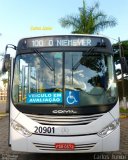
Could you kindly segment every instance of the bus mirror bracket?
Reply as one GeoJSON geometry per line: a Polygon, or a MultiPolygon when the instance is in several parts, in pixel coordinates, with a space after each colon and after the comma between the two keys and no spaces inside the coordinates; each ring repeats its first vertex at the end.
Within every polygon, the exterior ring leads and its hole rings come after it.
{"type": "Polygon", "coordinates": [[[8,71],[10,67],[10,54],[5,54],[4,57],[2,69],[3,74],[4,73],[8,71]]]}
{"type": "Polygon", "coordinates": [[[7,54],[7,50],[8,48],[12,48],[12,49],[16,50],[16,46],[12,45],[13,44],[10,44],[6,45],[4,58],[3,61],[2,69],[2,73],[6,73],[5,72],[9,71],[10,67],[10,54],[7,54]]]}

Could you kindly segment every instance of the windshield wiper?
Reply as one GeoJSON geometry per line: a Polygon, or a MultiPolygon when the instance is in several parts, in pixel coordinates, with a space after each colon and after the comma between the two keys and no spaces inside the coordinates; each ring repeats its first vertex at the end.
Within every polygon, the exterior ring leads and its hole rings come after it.
{"type": "Polygon", "coordinates": [[[39,56],[48,67],[51,71],[54,71],[55,70],[50,64],[44,56],[36,49],[34,49],[34,50],[39,56]]]}
{"type": "MultiPolygon", "coordinates": [[[[80,60],[73,66],[72,67],[72,71],[76,70],[79,66],[81,64],[80,61],[80,60]]],[[[89,56],[95,48],[97,46],[94,46],[90,48],[86,53],[87,55],[85,56],[89,56]]],[[[83,54],[83,56],[84,56],[84,55],[83,54]]]]}

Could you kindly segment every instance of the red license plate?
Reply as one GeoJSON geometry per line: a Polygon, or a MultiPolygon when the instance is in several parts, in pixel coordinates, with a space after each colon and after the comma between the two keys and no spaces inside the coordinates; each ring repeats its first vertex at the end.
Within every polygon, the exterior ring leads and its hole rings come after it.
{"type": "Polygon", "coordinates": [[[55,149],[58,150],[74,150],[75,148],[75,144],[71,143],[56,143],[55,145],[55,149]]]}

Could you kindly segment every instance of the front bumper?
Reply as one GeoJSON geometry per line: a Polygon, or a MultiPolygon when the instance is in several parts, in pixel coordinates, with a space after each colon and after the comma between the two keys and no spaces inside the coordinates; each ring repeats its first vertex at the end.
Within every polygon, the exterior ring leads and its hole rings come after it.
{"type": "Polygon", "coordinates": [[[46,153],[79,153],[98,152],[115,151],[119,150],[120,129],[119,125],[112,133],[107,136],[102,138],[97,135],[98,134],[93,135],[81,136],[70,136],[66,137],[62,136],[51,136],[37,135],[33,135],[29,137],[25,137],[19,133],[17,132],[12,128],[11,127],[12,134],[12,138],[13,142],[11,146],[12,148],[12,150],[19,151],[27,152],[46,153]],[[73,150],[56,150],[55,145],[57,143],[71,143],[75,144],[75,149],[73,150]]]}

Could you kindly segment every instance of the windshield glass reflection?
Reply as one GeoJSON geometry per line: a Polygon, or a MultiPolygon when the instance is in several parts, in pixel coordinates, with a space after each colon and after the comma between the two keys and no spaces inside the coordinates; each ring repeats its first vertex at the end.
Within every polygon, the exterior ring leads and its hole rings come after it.
{"type": "MultiPolygon", "coordinates": [[[[117,92],[114,74],[113,61],[112,56],[110,55],[92,52],[91,54],[87,55],[83,52],[38,52],[36,51],[35,53],[18,55],[16,59],[14,75],[13,90],[13,97],[14,103],[27,103],[26,96],[32,93],[51,93],[58,92],[62,94],[61,100],[59,103],[62,102],[63,105],[68,105],[62,97],[65,97],[66,91],[69,91],[70,97],[74,96],[74,91],[78,91],[76,92],[79,97],[79,102],[74,104],[79,107],[82,107],[90,105],[104,105],[108,104],[115,103],[117,99],[117,92]]],[[[51,105],[57,103],[53,101],[51,105]]],[[[71,101],[74,99],[71,97],[71,101]]]]}

